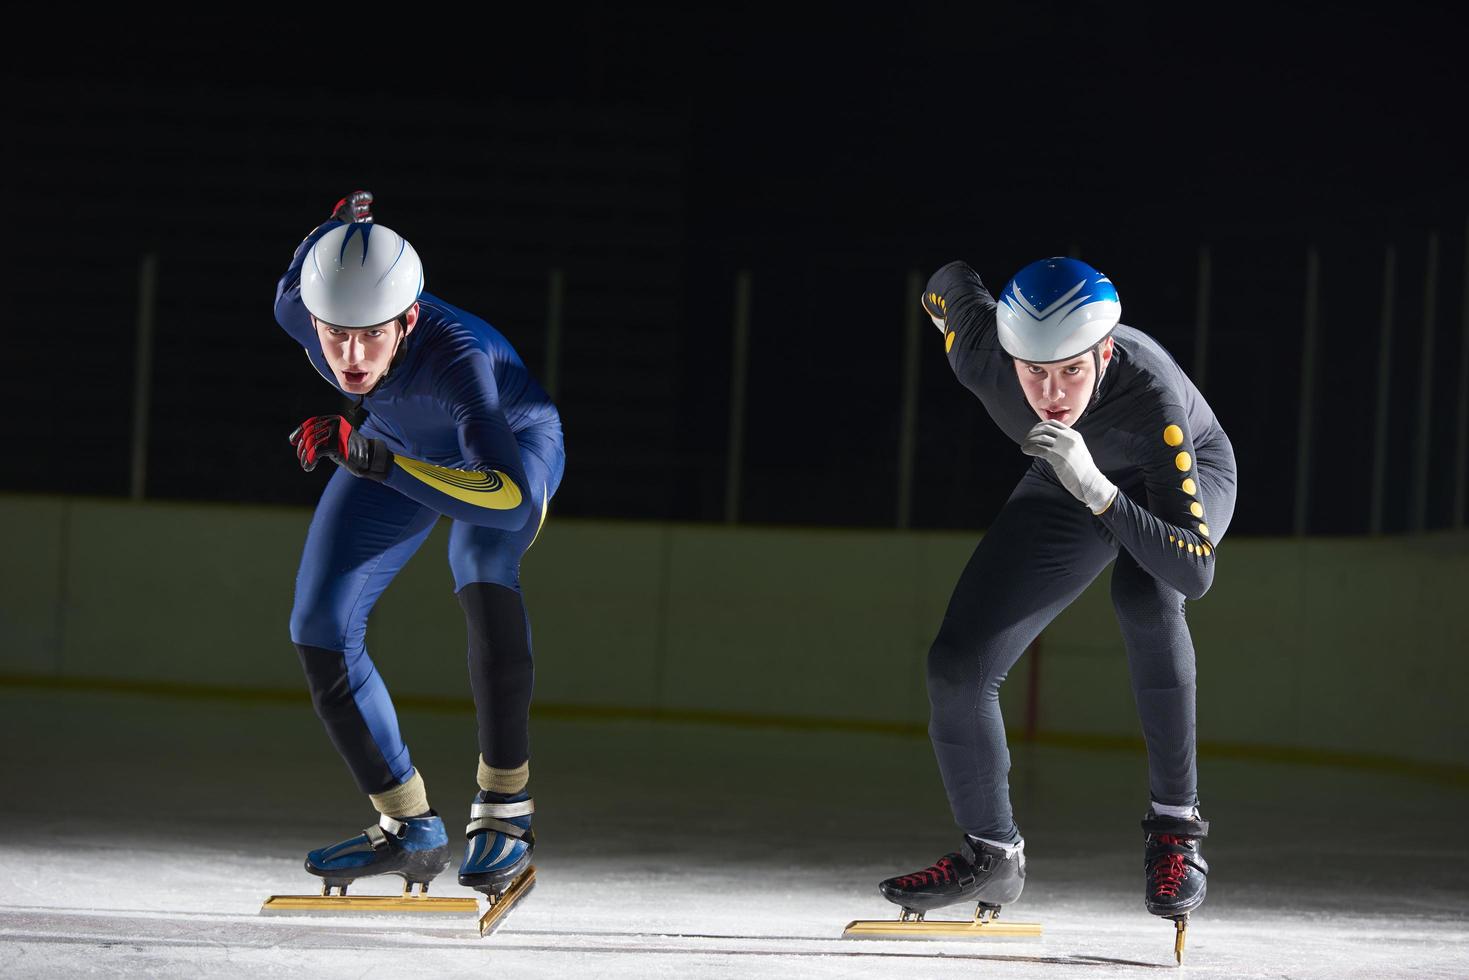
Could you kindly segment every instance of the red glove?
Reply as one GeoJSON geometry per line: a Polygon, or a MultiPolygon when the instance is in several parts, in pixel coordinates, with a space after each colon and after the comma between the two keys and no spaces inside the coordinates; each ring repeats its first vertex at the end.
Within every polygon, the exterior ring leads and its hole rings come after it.
{"type": "Polygon", "coordinates": [[[370,191],[362,190],[354,190],[337,202],[331,215],[332,219],[348,223],[370,223],[374,220],[371,211],[374,198],[370,191]]]}
{"type": "Polygon", "coordinates": [[[393,460],[393,454],[382,440],[369,439],[357,432],[346,419],[338,415],[309,417],[289,435],[289,441],[296,450],[300,464],[305,471],[311,472],[322,459],[330,459],[356,476],[382,481],[388,476],[393,460]]]}

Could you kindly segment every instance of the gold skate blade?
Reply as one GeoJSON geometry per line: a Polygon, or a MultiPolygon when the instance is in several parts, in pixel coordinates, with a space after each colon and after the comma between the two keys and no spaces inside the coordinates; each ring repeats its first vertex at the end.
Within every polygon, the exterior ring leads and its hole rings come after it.
{"type": "Polygon", "coordinates": [[[1187,914],[1174,920],[1176,930],[1174,951],[1177,964],[1181,966],[1183,961],[1188,921],[1187,914]]]}
{"type": "Polygon", "coordinates": [[[493,931],[508,912],[534,885],[537,869],[532,865],[527,868],[509,887],[506,891],[490,901],[490,906],[479,919],[479,927],[481,939],[493,931]]]}
{"type": "Polygon", "coordinates": [[[336,895],[286,895],[272,896],[263,903],[259,914],[359,913],[363,912],[390,913],[400,912],[471,913],[478,912],[478,902],[476,898],[336,895]]]}
{"type": "Polygon", "coordinates": [[[855,920],[847,925],[843,933],[843,938],[921,939],[943,938],[974,939],[997,937],[1038,937],[1042,935],[1042,925],[1035,923],[964,920],[960,921],[926,920],[855,920]]]}

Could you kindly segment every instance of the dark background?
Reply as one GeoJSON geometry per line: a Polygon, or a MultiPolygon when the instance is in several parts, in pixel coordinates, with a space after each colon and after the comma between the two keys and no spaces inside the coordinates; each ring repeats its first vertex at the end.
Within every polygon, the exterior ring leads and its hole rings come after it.
{"type": "MultiPolygon", "coordinates": [[[[566,271],[560,396],[569,456],[560,515],[718,521],[723,511],[735,273],[751,271],[752,323],[742,518],[751,522],[882,526],[894,523],[907,273],[965,257],[995,289],[1024,262],[1073,250],[1115,279],[1127,322],[1155,335],[1192,370],[1198,247],[1209,246],[1214,268],[1207,396],[1240,453],[1240,496],[1234,534],[1288,533],[1294,506],[1306,251],[1320,249],[1322,285],[1310,531],[1366,532],[1384,247],[1398,249],[1386,529],[1406,528],[1420,386],[1433,382],[1428,526],[1449,525],[1465,287],[1464,69],[1449,15],[1401,3],[1369,11],[1283,7],[1172,17],[1139,6],[1034,3],[904,6],[867,20],[844,7],[682,13],[606,4],[516,22],[494,7],[461,22],[425,23],[403,9],[384,19],[246,26],[68,25],[17,37],[5,70],[9,301],[4,362],[11,415],[0,490],[126,495],[140,258],[157,254],[159,292],[147,492],[150,497],[311,504],[325,476],[299,472],[284,436],[301,418],[339,405],[271,316],[273,285],[296,243],[353,187],[373,189],[378,219],[406,235],[424,257],[429,290],[483,316],[510,337],[535,372],[544,362],[548,271],[566,271]],[[1422,363],[1426,241],[1440,234],[1434,363],[1422,363]]],[[[936,332],[924,330],[914,524],[969,528],[987,524],[1026,462],[947,371],[936,332]]]]}

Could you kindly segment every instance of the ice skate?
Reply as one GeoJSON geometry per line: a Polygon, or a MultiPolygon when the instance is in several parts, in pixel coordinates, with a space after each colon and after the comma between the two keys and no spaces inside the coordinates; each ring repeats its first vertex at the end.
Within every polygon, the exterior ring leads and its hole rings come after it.
{"type": "Polygon", "coordinates": [[[406,911],[477,912],[477,903],[471,898],[429,898],[429,884],[449,863],[448,839],[441,819],[431,811],[425,816],[398,820],[385,816],[360,834],[333,845],[308,852],[304,869],[323,880],[320,895],[272,896],[262,905],[262,914],[283,913],[365,911],[390,912],[406,911]],[[393,874],[403,878],[403,890],[400,896],[347,896],[347,887],[360,878],[393,874]]]}
{"type": "Polygon", "coordinates": [[[467,845],[458,875],[458,883],[486,894],[490,906],[480,920],[480,932],[483,937],[493,931],[509,911],[534,886],[535,870],[530,862],[535,840],[531,825],[535,805],[527,793],[501,794],[481,790],[471,807],[471,820],[466,829],[467,845]]]}
{"type": "Polygon", "coordinates": [[[1025,875],[1023,842],[1009,848],[994,845],[966,835],[959,851],[948,854],[924,870],[887,879],[878,886],[882,896],[901,907],[899,920],[859,920],[848,924],[843,937],[895,938],[942,937],[967,938],[986,936],[1040,936],[1043,929],[1036,923],[999,923],[1000,906],[1016,901],[1023,890],[1025,875]],[[934,909],[971,900],[978,904],[970,921],[925,920],[926,914],[934,909]]]}
{"type": "Polygon", "coordinates": [[[1189,914],[1201,905],[1205,897],[1208,865],[1201,855],[1200,842],[1208,833],[1208,822],[1197,817],[1181,818],[1158,815],[1150,810],[1141,825],[1145,833],[1145,906],[1150,913],[1172,920],[1175,924],[1175,956],[1178,963],[1182,963],[1189,914]]]}

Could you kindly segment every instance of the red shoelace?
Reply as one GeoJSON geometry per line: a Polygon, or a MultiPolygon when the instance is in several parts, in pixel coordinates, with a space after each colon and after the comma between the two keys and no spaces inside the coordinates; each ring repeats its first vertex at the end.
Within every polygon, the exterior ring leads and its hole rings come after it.
{"type": "Polygon", "coordinates": [[[957,878],[953,863],[949,858],[945,857],[929,867],[921,871],[899,877],[897,881],[900,887],[908,888],[939,884],[953,880],[957,878]]]}
{"type": "MultiPolygon", "coordinates": [[[[1167,898],[1176,897],[1179,888],[1187,874],[1188,867],[1185,855],[1177,853],[1169,853],[1161,856],[1155,860],[1151,870],[1152,887],[1156,896],[1167,898]]],[[[1171,835],[1160,835],[1158,840],[1161,844],[1175,846],[1186,846],[1186,839],[1171,835]]]]}

